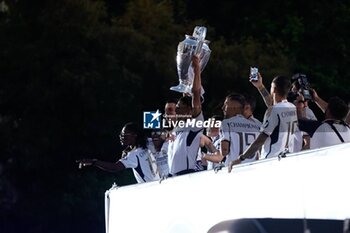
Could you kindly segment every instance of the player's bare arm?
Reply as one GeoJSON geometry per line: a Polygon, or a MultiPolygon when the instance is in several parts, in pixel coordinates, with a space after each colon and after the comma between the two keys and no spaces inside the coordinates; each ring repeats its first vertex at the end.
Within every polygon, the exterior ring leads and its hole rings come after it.
{"type": "Polygon", "coordinates": [[[268,135],[264,133],[260,133],[256,139],[247,149],[241,156],[240,154],[241,160],[242,160],[254,157],[256,152],[260,149],[265,142],[268,137],[268,135]]]}
{"type": "Polygon", "coordinates": [[[313,89],[312,90],[312,94],[315,102],[318,106],[323,112],[324,114],[326,110],[327,109],[328,103],[322,99],[322,98],[318,96],[317,92],[313,89]]]}
{"type": "Polygon", "coordinates": [[[242,163],[240,162],[246,159],[251,158],[255,156],[255,152],[259,150],[265,142],[268,137],[269,136],[264,133],[260,133],[258,137],[256,139],[247,149],[243,154],[238,157],[238,159],[231,161],[231,162],[228,167],[228,171],[231,172],[233,166],[242,163]]]}
{"type": "Polygon", "coordinates": [[[118,172],[125,169],[125,167],[122,162],[118,161],[115,163],[108,162],[97,160],[94,165],[95,166],[105,171],[112,172],[118,172]]]}
{"type": "Polygon", "coordinates": [[[209,155],[205,153],[203,153],[202,159],[206,159],[205,160],[217,163],[221,162],[223,160],[224,156],[222,156],[219,150],[217,150],[211,140],[207,137],[206,138],[204,141],[203,139],[204,145],[211,154],[209,155]]]}
{"type": "Polygon", "coordinates": [[[258,80],[256,81],[250,81],[258,90],[262,97],[267,107],[272,106],[273,102],[272,97],[268,91],[265,87],[262,81],[262,77],[259,72],[258,75],[258,80]]]}
{"type": "Polygon", "coordinates": [[[217,163],[220,163],[224,158],[226,156],[229,154],[229,148],[230,142],[226,140],[222,140],[221,143],[221,151],[218,151],[211,155],[204,154],[203,157],[206,160],[217,163]]]}
{"type": "Polygon", "coordinates": [[[195,55],[192,58],[192,64],[194,72],[194,78],[192,88],[192,108],[193,106],[192,116],[195,117],[199,115],[201,111],[201,101],[200,97],[201,89],[201,75],[200,64],[200,60],[199,56],[195,55]]]}
{"type": "Polygon", "coordinates": [[[205,141],[205,145],[204,145],[206,148],[210,153],[214,153],[218,151],[220,151],[216,149],[214,145],[210,139],[209,139],[205,141]]]}
{"type": "Polygon", "coordinates": [[[215,163],[219,163],[223,160],[224,156],[221,155],[220,151],[218,151],[214,152],[215,153],[209,155],[205,153],[203,153],[203,157],[202,158],[208,161],[214,162],[215,163]]]}
{"type": "Polygon", "coordinates": [[[81,159],[83,160],[78,160],[77,163],[79,163],[79,167],[94,166],[99,168],[102,170],[109,172],[118,172],[125,169],[125,166],[119,161],[115,163],[102,161],[95,159],[81,159]]]}
{"type": "Polygon", "coordinates": [[[210,146],[209,144],[207,148],[208,150],[211,154],[209,155],[204,153],[203,155],[203,159],[216,163],[220,163],[223,159],[224,157],[220,152],[220,151],[216,149],[212,143],[211,144],[210,146]]]}
{"type": "Polygon", "coordinates": [[[266,107],[272,106],[273,100],[272,102],[272,98],[270,94],[265,87],[266,86],[263,86],[258,89],[261,95],[262,96],[266,106],[268,106],[266,107]]]}

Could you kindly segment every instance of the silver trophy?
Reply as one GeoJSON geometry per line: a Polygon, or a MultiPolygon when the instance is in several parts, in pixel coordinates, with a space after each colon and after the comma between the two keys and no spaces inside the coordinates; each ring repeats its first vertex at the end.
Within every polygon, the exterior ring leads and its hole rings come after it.
{"type": "MultiPolygon", "coordinates": [[[[192,36],[188,35],[185,35],[185,40],[179,43],[177,49],[177,55],[176,59],[177,63],[177,69],[179,80],[179,85],[171,87],[170,90],[176,91],[182,93],[191,93],[192,85],[194,77],[194,72],[191,64],[193,55],[198,55],[200,59],[201,72],[203,71],[209,59],[211,51],[209,47],[209,41],[205,40],[207,28],[206,27],[196,26],[192,36]]],[[[201,94],[205,94],[204,93],[203,87],[201,93],[201,94]]]]}

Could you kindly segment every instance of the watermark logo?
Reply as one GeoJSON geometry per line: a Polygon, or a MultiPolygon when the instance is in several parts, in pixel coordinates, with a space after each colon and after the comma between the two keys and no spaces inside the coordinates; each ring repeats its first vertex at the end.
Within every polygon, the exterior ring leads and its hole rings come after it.
{"type": "Polygon", "coordinates": [[[221,126],[221,121],[212,120],[212,119],[201,121],[203,120],[197,120],[193,118],[188,118],[190,119],[172,121],[168,121],[164,119],[163,120],[163,128],[211,128],[215,127],[216,128],[220,128],[221,126]]]}
{"type": "Polygon", "coordinates": [[[143,128],[146,129],[160,129],[161,127],[161,117],[162,113],[159,112],[159,110],[155,111],[153,111],[143,112],[143,128]]]}
{"type": "Polygon", "coordinates": [[[164,115],[162,120],[161,118],[162,114],[159,110],[156,111],[149,111],[143,112],[143,128],[146,129],[159,129],[163,128],[164,129],[169,128],[167,129],[178,128],[211,128],[215,127],[216,128],[220,128],[221,126],[221,121],[216,120],[211,118],[208,120],[198,120],[194,119],[191,115],[176,115],[169,117],[171,116],[164,115]]]}

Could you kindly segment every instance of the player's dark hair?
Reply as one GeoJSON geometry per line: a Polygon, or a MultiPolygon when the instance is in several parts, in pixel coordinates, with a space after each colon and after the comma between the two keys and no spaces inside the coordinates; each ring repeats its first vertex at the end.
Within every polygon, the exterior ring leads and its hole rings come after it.
{"type": "Polygon", "coordinates": [[[331,116],[337,120],[345,120],[343,119],[347,116],[349,109],[349,108],[345,101],[344,101],[340,98],[336,96],[335,97],[331,97],[328,102],[327,110],[330,111],[331,116]]]}
{"type": "Polygon", "coordinates": [[[187,106],[192,108],[192,97],[188,96],[184,96],[180,98],[179,101],[183,104],[187,106]]]}
{"type": "Polygon", "coordinates": [[[242,110],[245,104],[245,99],[243,95],[235,93],[232,93],[227,96],[225,97],[228,99],[232,101],[236,101],[239,102],[242,108],[242,110]]]}
{"type": "Polygon", "coordinates": [[[275,85],[275,91],[281,96],[287,97],[289,91],[291,86],[291,82],[290,81],[287,77],[283,76],[277,76],[273,79],[272,83],[276,84],[275,85]]]}
{"type": "Polygon", "coordinates": [[[178,100],[176,98],[173,98],[169,99],[165,102],[166,104],[171,103],[177,104],[178,100]]]}
{"type": "Polygon", "coordinates": [[[140,126],[133,122],[129,122],[124,125],[125,129],[135,134],[136,134],[136,145],[137,147],[141,147],[145,149],[147,148],[147,139],[146,134],[142,128],[140,126]]]}
{"type": "Polygon", "coordinates": [[[220,121],[221,121],[225,118],[224,117],[220,115],[214,115],[210,118],[220,121]]]}
{"type": "Polygon", "coordinates": [[[245,98],[245,104],[249,104],[251,108],[251,109],[253,113],[256,107],[256,98],[254,96],[250,95],[246,95],[244,96],[245,98]]]}

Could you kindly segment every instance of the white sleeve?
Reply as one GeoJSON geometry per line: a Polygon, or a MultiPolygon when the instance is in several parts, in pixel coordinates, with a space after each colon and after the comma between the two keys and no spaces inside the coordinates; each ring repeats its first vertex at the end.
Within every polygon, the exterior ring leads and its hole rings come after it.
{"type": "Polygon", "coordinates": [[[230,141],[230,137],[229,122],[227,120],[223,120],[220,128],[220,140],[223,141],[223,140],[230,141]]]}
{"type": "Polygon", "coordinates": [[[136,153],[132,152],[129,152],[128,155],[123,158],[119,160],[126,168],[136,168],[138,166],[138,162],[136,153]]]}
{"type": "Polygon", "coordinates": [[[264,123],[262,124],[260,132],[262,132],[270,136],[276,127],[278,126],[279,120],[277,113],[274,107],[271,107],[273,108],[267,110],[266,113],[265,120],[264,118],[264,123]]]}
{"type": "Polygon", "coordinates": [[[308,107],[305,109],[306,113],[306,118],[312,120],[317,120],[317,119],[313,111],[308,107]]]}
{"type": "MultiPolygon", "coordinates": [[[[193,118],[195,122],[199,121],[204,122],[204,119],[203,112],[200,112],[200,113],[197,117],[193,118]]],[[[190,129],[192,131],[196,131],[201,130],[204,128],[202,127],[197,127],[195,123],[195,126],[190,129]]]]}

